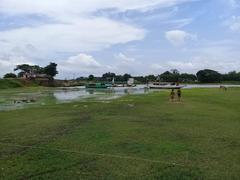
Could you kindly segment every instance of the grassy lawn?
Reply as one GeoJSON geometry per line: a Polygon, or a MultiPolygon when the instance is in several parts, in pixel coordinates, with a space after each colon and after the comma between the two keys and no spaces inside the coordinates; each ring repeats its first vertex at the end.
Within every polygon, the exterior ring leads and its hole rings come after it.
{"type": "Polygon", "coordinates": [[[23,87],[23,85],[20,80],[12,79],[0,79],[0,89],[4,89],[13,88],[23,87]]]}
{"type": "Polygon", "coordinates": [[[0,112],[0,179],[238,179],[240,175],[240,89],[232,88],[225,92],[218,89],[201,89],[183,90],[183,101],[179,103],[170,103],[168,99],[169,91],[164,91],[143,95],[126,96],[109,102],[77,102],[65,104],[53,104],[12,111],[0,112]]]}

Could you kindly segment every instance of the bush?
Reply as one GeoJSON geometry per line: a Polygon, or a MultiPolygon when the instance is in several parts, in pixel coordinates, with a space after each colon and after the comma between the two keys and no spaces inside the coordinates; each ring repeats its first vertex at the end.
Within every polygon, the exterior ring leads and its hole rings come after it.
{"type": "Polygon", "coordinates": [[[204,83],[213,83],[220,82],[221,80],[222,75],[216,71],[208,69],[204,69],[206,70],[202,70],[197,73],[197,78],[199,82],[204,83]]]}
{"type": "Polygon", "coordinates": [[[11,78],[17,78],[16,74],[12,73],[8,73],[4,75],[4,79],[11,78]]]}
{"type": "Polygon", "coordinates": [[[0,79],[0,89],[5,89],[12,88],[23,87],[23,83],[22,85],[21,81],[17,80],[5,79],[0,79]]]}

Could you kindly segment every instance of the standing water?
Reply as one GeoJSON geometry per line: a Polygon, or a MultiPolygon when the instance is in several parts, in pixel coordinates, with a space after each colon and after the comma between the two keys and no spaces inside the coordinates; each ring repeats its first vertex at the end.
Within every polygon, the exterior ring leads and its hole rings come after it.
{"type": "Polygon", "coordinates": [[[56,104],[77,101],[85,101],[91,99],[98,101],[104,101],[118,98],[125,95],[132,94],[143,94],[148,92],[144,85],[140,85],[138,86],[129,88],[127,87],[116,88],[102,89],[87,89],[82,87],[66,88],[48,88],[38,89],[32,92],[26,92],[26,89],[22,89],[12,90],[8,92],[3,91],[0,95],[0,111],[19,109],[31,106],[51,104],[56,104]]]}
{"type": "MultiPolygon", "coordinates": [[[[77,101],[85,101],[90,99],[97,101],[105,101],[115,99],[121,97],[125,95],[143,94],[154,91],[160,91],[158,90],[151,90],[147,89],[145,85],[138,85],[135,87],[121,87],[105,89],[87,89],[84,87],[62,88],[45,88],[33,90],[32,89],[30,93],[28,89],[19,89],[7,91],[1,91],[0,96],[0,111],[19,109],[31,106],[37,106],[41,105],[43,106],[47,104],[54,104],[70,102],[77,101]]],[[[219,88],[219,85],[201,85],[195,84],[193,85],[186,85],[183,89],[200,88],[219,88]]],[[[226,85],[226,87],[240,87],[240,85],[226,85]]]]}

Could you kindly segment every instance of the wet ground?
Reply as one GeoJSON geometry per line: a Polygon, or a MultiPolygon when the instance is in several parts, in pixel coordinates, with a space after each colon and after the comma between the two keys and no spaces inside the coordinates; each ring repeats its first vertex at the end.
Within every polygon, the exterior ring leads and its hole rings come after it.
{"type": "Polygon", "coordinates": [[[87,89],[83,87],[65,88],[48,88],[38,89],[32,92],[26,92],[26,89],[20,89],[14,90],[7,92],[0,93],[0,111],[2,111],[18,109],[30,106],[36,106],[41,105],[43,106],[47,104],[56,104],[77,101],[85,101],[89,100],[102,101],[106,101],[118,98],[125,95],[132,94],[141,94],[148,93],[148,90],[143,86],[135,86],[137,87],[128,88],[120,87],[122,88],[100,89],[87,89]]]}
{"type": "MultiPolygon", "coordinates": [[[[118,98],[125,95],[134,94],[143,94],[148,93],[154,91],[161,91],[159,90],[151,90],[147,89],[145,85],[139,85],[135,87],[122,87],[106,89],[87,89],[84,87],[62,88],[48,88],[36,89],[29,92],[25,89],[19,89],[7,91],[0,91],[0,111],[19,109],[31,106],[39,106],[39,105],[43,106],[47,104],[56,104],[69,102],[76,101],[85,101],[89,100],[100,101],[106,101],[118,98]]],[[[186,89],[193,88],[218,88],[220,85],[186,85],[184,88],[186,89]]],[[[239,85],[226,85],[226,87],[240,87],[239,85]]]]}

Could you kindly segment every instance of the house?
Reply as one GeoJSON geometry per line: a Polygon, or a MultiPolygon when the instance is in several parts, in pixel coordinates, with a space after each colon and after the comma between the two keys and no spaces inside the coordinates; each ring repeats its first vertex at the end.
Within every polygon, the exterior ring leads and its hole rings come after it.
{"type": "Polygon", "coordinates": [[[52,77],[46,74],[36,74],[32,72],[28,72],[24,73],[22,78],[26,80],[47,80],[47,81],[51,79],[52,79],[52,77]]]}

